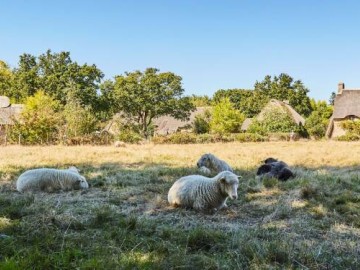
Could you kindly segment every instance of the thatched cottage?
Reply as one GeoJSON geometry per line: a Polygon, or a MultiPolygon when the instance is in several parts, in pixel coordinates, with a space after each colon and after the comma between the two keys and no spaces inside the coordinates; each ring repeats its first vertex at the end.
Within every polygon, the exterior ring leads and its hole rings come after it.
{"type": "Polygon", "coordinates": [[[174,133],[179,131],[186,130],[191,130],[193,122],[196,116],[199,115],[204,114],[207,109],[209,109],[209,107],[197,107],[195,111],[191,112],[189,119],[184,121],[173,118],[175,117],[169,116],[162,116],[157,118],[153,121],[155,128],[155,135],[166,135],[174,133]]]}
{"type": "Polygon", "coordinates": [[[345,134],[346,132],[341,126],[341,122],[348,120],[354,120],[360,118],[360,89],[345,89],[345,85],[342,81],[338,85],[338,92],[335,98],[334,103],[334,107],[333,114],[330,119],[329,125],[326,132],[326,136],[329,138],[335,138],[345,134]]]}
{"type": "MultiPolygon", "coordinates": [[[[292,106],[290,106],[288,101],[280,101],[275,99],[271,99],[268,103],[255,118],[259,120],[261,120],[265,112],[269,110],[274,107],[280,108],[282,110],[288,114],[293,120],[297,125],[304,125],[305,123],[305,119],[297,112],[296,112],[292,106]]],[[[248,128],[252,122],[252,118],[247,118],[243,123],[241,129],[243,131],[247,131],[248,128]]]]}
{"type": "MultiPolygon", "coordinates": [[[[155,128],[155,135],[166,135],[174,133],[179,131],[190,130],[192,129],[192,125],[194,120],[196,116],[204,113],[210,107],[197,107],[195,111],[191,112],[188,120],[178,120],[171,116],[163,116],[153,119],[153,124],[155,128]]],[[[136,121],[131,117],[122,112],[115,114],[112,119],[105,127],[105,128],[102,130],[114,135],[118,133],[121,125],[125,125],[131,123],[136,124],[136,121]]]]}
{"type": "Polygon", "coordinates": [[[5,139],[6,129],[9,126],[13,125],[15,119],[19,119],[19,117],[23,109],[24,104],[11,104],[9,98],[5,96],[0,96],[0,144],[3,139],[5,139]]]}

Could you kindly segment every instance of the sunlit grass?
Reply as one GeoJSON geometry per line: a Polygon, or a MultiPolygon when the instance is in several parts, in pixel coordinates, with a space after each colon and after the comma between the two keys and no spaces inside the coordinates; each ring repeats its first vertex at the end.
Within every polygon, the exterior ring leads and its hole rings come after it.
{"type": "Polygon", "coordinates": [[[0,148],[0,263],[0,269],[270,269],[359,269],[360,263],[358,255],[360,239],[360,144],[328,141],[312,142],[227,143],[196,145],[128,145],[124,148],[89,146],[66,147],[62,146],[36,147],[8,146],[0,148]],[[194,164],[203,153],[212,153],[229,163],[242,178],[239,188],[239,200],[228,201],[229,208],[212,214],[199,213],[192,210],[170,207],[167,202],[167,192],[174,181],[184,175],[199,173],[194,164]],[[77,166],[89,181],[91,188],[87,191],[76,191],[48,194],[44,193],[20,194],[15,189],[16,178],[26,169],[42,167],[66,168],[71,165],[77,166]],[[274,157],[286,161],[296,173],[296,178],[283,183],[272,180],[261,182],[255,179],[256,168],[266,157],[274,157]]]}

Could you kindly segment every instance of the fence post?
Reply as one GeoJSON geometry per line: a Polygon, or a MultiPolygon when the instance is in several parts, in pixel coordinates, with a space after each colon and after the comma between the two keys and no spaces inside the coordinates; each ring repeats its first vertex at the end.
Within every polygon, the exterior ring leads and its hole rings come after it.
{"type": "Polygon", "coordinates": [[[21,134],[19,132],[18,144],[21,145],[21,134]]]}

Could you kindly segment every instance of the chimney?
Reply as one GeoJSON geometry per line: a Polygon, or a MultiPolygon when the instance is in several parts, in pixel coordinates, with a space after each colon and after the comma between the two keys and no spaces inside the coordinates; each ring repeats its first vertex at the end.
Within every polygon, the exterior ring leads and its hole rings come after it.
{"type": "Polygon", "coordinates": [[[339,82],[338,85],[338,94],[342,94],[342,93],[345,88],[345,84],[343,82],[339,82]]]}

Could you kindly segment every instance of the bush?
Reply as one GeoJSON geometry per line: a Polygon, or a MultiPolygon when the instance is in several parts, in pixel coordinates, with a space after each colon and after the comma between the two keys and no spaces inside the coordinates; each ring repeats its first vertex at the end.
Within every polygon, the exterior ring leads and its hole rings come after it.
{"type": "Polygon", "coordinates": [[[197,135],[190,133],[175,133],[170,135],[164,136],[157,136],[152,138],[152,142],[156,144],[179,144],[200,143],[198,144],[205,143],[228,142],[232,142],[236,141],[241,142],[260,142],[268,140],[266,136],[262,136],[258,134],[247,133],[231,134],[226,135],[226,134],[222,135],[216,134],[203,134],[197,135]]]}
{"type": "Polygon", "coordinates": [[[143,139],[141,135],[135,131],[130,129],[123,129],[125,130],[121,130],[117,136],[117,140],[122,141],[128,143],[139,143],[143,139]]]}
{"type": "Polygon", "coordinates": [[[282,109],[274,106],[263,113],[260,119],[254,119],[248,128],[248,132],[252,133],[256,133],[264,135],[271,133],[276,133],[280,132],[285,133],[289,133],[298,129],[297,125],[288,113],[282,109]]]}
{"type": "Polygon", "coordinates": [[[228,98],[223,98],[219,103],[214,106],[212,114],[212,118],[210,124],[210,129],[215,133],[222,134],[226,134],[230,133],[239,132],[242,124],[246,117],[239,111],[233,108],[232,104],[228,98]]]}
{"type": "Polygon", "coordinates": [[[253,133],[239,133],[241,134],[236,134],[234,137],[235,141],[242,142],[258,142],[267,141],[267,137],[259,134],[253,133]]]}
{"type": "Polygon", "coordinates": [[[209,132],[210,130],[211,112],[208,110],[206,110],[203,114],[195,116],[194,122],[193,125],[193,129],[194,133],[199,134],[204,134],[209,132]]]}
{"type": "Polygon", "coordinates": [[[351,133],[347,133],[344,135],[340,136],[336,138],[336,140],[341,141],[356,141],[360,140],[360,135],[355,134],[351,133]]]}

